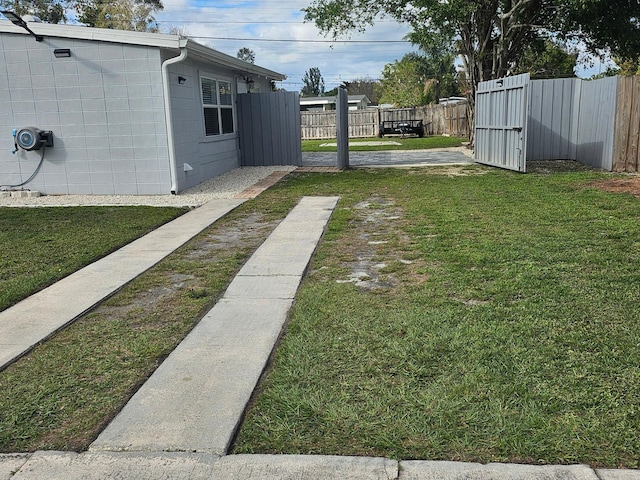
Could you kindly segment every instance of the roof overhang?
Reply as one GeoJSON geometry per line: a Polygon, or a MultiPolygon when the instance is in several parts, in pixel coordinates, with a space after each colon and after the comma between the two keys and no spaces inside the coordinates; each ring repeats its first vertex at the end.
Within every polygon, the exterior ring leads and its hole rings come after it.
{"type": "MultiPolygon", "coordinates": [[[[190,57],[196,57],[206,61],[213,62],[232,69],[240,73],[259,75],[275,81],[285,80],[286,76],[279,73],[241,60],[200,44],[190,39],[186,39],[176,35],[169,35],[163,34],[94,28],[76,25],[64,25],[30,22],[29,26],[36,34],[44,37],[44,43],[49,38],[65,38],[98,41],[153,47],[170,50],[175,50],[177,54],[180,49],[186,48],[190,57]]],[[[0,33],[4,32],[25,35],[30,35],[23,29],[14,25],[9,20],[0,20],[0,33]]]]}
{"type": "Polygon", "coordinates": [[[187,51],[189,52],[189,57],[197,57],[220,64],[240,73],[247,73],[262,76],[272,80],[281,81],[287,78],[285,75],[236,58],[205,46],[189,39],[186,44],[187,51]]]}

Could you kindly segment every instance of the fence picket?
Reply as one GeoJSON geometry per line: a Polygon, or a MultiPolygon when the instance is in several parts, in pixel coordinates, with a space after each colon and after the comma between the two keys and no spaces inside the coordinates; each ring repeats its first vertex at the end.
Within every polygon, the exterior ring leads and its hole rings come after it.
{"type": "MultiPolygon", "coordinates": [[[[427,135],[451,135],[463,137],[469,137],[469,123],[466,103],[451,105],[433,105],[418,107],[391,109],[377,109],[357,110],[349,112],[349,137],[354,138],[366,138],[378,136],[380,121],[423,120],[427,135]]],[[[301,112],[302,139],[332,139],[336,137],[335,111],[327,112],[301,112]]]]}

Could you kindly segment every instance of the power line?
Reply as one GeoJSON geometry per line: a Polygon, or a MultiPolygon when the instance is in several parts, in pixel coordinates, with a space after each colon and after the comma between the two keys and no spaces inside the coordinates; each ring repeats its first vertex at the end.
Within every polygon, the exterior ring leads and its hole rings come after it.
{"type": "Polygon", "coordinates": [[[275,39],[253,38],[218,37],[214,36],[195,36],[187,35],[188,38],[199,39],[207,39],[228,41],[259,42],[282,42],[305,43],[336,44],[346,43],[353,44],[387,44],[412,43],[407,40],[313,40],[291,39],[275,39]]]}

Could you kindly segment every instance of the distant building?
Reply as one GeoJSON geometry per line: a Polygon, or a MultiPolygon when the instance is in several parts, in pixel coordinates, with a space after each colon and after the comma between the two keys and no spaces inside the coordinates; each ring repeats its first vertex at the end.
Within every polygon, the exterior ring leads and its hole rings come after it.
{"type": "MultiPolygon", "coordinates": [[[[336,96],[330,96],[326,97],[300,97],[300,111],[331,111],[336,109],[336,96]]],[[[366,109],[370,102],[370,101],[366,95],[350,95],[348,98],[348,110],[359,110],[366,109]]]]}
{"type": "Polygon", "coordinates": [[[468,100],[464,97],[460,97],[452,96],[453,97],[444,98],[440,98],[438,103],[444,105],[452,105],[462,103],[467,101],[468,100]]]}

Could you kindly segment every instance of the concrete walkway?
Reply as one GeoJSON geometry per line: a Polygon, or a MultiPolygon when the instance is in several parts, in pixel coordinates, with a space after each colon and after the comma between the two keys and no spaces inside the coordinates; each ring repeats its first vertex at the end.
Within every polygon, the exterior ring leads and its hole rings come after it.
{"type": "Polygon", "coordinates": [[[163,363],[90,447],[90,451],[172,451],[201,452],[223,455],[227,452],[246,406],[256,386],[283,327],[302,277],[338,199],[334,197],[305,197],[276,228],[235,277],[223,297],[163,363]]]}
{"type": "Polygon", "coordinates": [[[0,370],[73,321],[142,273],[150,268],[183,244],[245,201],[244,199],[223,199],[210,202],[181,216],[111,254],[63,279],[0,313],[0,370]]]}
{"type": "Polygon", "coordinates": [[[58,452],[0,455],[0,480],[147,479],[246,479],[267,480],[280,479],[463,480],[520,480],[537,479],[562,480],[640,480],[640,470],[594,470],[585,465],[545,466],[427,461],[400,461],[384,458],[299,455],[226,455],[246,405],[257,383],[284,324],[300,281],[337,201],[336,197],[306,197],[282,222],[239,272],[220,301],[165,361],[85,453],[58,452]]]}
{"type": "MultiPolygon", "coordinates": [[[[368,152],[349,152],[349,166],[354,167],[397,167],[451,165],[470,164],[474,163],[473,159],[457,149],[440,150],[432,149],[430,150],[374,151],[368,152]]],[[[305,152],[302,159],[304,167],[328,167],[337,165],[337,154],[333,152],[305,152]]]]}

